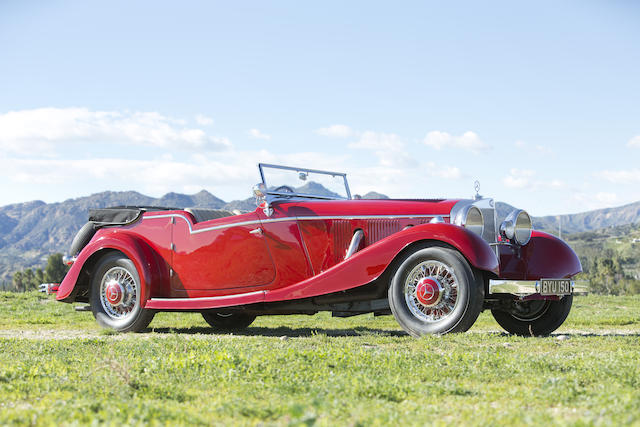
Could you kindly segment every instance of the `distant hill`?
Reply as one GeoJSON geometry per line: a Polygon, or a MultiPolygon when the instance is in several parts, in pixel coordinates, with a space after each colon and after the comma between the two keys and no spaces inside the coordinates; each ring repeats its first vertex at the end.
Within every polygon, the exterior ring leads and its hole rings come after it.
{"type": "Polygon", "coordinates": [[[254,198],[228,203],[203,190],[198,193],[191,195],[176,193],[169,193],[159,198],[150,197],[133,191],[123,192],[104,192],[56,203],[49,204],[39,201],[13,204],[0,207],[0,287],[14,271],[25,268],[42,266],[49,254],[56,252],[66,252],[75,234],[87,220],[88,209],[122,205],[156,206],[185,208],[190,207],[249,210],[255,209],[254,198]]]}
{"type": "MultiPolygon", "coordinates": [[[[640,201],[630,204],[618,207],[601,209],[573,214],[537,217],[532,218],[534,228],[540,230],[558,232],[560,221],[562,225],[562,233],[566,234],[596,230],[623,225],[630,224],[640,223],[640,201]]],[[[496,211],[500,222],[514,207],[505,203],[496,202],[496,211]]]]}
{"type": "MultiPolygon", "coordinates": [[[[51,204],[40,201],[13,204],[0,207],[0,285],[9,280],[12,272],[25,268],[42,266],[48,255],[54,252],[66,252],[76,232],[87,221],[88,209],[121,205],[141,205],[183,208],[190,207],[209,208],[246,211],[254,210],[256,206],[254,198],[227,202],[204,190],[192,195],[169,193],[159,198],[150,197],[133,191],[121,192],[104,192],[51,204]]],[[[629,205],[562,216],[562,231],[567,234],[594,230],[609,227],[640,222],[640,201],[629,205]]],[[[534,228],[556,233],[558,228],[558,217],[554,216],[533,217],[534,228]]],[[[507,204],[499,202],[495,204],[499,222],[514,208],[507,204]]],[[[361,196],[365,199],[388,199],[387,195],[371,192],[361,196]]],[[[299,190],[317,191],[319,189],[301,188],[299,190]]],[[[333,194],[326,190],[327,195],[333,194]]]]}

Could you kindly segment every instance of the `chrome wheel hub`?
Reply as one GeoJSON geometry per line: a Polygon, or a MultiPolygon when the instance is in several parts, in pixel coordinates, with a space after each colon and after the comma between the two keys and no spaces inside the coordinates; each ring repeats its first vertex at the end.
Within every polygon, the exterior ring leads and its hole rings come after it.
{"type": "Polygon", "coordinates": [[[108,315],[115,319],[123,319],[133,311],[136,306],[138,294],[137,293],[137,284],[134,278],[129,271],[121,267],[113,267],[106,272],[102,279],[100,287],[100,301],[103,308],[108,315]]]}
{"type": "Polygon", "coordinates": [[[113,306],[119,306],[123,302],[125,291],[122,285],[120,285],[117,281],[113,280],[106,284],[105,294],[106,300],[113,306]]]}
{"type": "Polygon", "coordinates": [[[405,281],[404,291],[405,301],[412,314],[420,320],[431,323],[440,321],[451,315],[458,303],[458,286],[459,282],[453,268],[439,261],[429,260],[420,263],[411,270],[405,281]]]}
{"type": "Polygon", "coordinates": [[[435,278],[429,277],[425,277],[419,280],[415,288],[415,297],[419,303],[426,307],[434,307],[441,301],[443,289],[439,282],[435,278]]]}

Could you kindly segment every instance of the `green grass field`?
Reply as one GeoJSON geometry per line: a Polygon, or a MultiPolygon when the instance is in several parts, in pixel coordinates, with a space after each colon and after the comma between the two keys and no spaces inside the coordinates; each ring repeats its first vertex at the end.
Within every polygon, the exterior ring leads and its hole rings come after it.
{"type": "Polygon", "coordinates": [[[519,424],[640,425],[640,297],[577,297],[569,319],[554,337],[522,338],[503,334],[487,312],[468,333],[416,339],[402,334],[392,317],[361,316],[337,320],[326,314],[311,316],[276,316],[260,318],[242,334],[214,334],[198,314],[158,314],[145,334],[115,334],[100,330],[90,312],[75,312],[70,305],[58,303],[41,294],[0,294],[0,424],[41,425],[105,423],[109,424],[330,425],[519,424]]]}

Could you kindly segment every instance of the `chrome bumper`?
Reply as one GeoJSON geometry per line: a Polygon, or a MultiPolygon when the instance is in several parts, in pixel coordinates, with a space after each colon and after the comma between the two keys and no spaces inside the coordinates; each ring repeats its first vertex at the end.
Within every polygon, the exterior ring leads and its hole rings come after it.
{"type": "MultiPolygon", "coordinates": [[[[489,280],[489,294],[511,294],[519,296],[527,296],[537,294],[539,293],[540,285],[540,281],[500,280],[489,280]]],[[[585,280],[573,281],[572,279],[571,283],[573,295],[585,295],[588,293],[589,285],[589,281],[585,280]]]]}

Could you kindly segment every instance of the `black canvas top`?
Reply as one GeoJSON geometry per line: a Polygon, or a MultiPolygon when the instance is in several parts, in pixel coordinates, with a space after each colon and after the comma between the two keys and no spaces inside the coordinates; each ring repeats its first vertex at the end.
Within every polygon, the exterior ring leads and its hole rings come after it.
{"type": "Polygon", "coordinates": [[[88,220],[97,224],[98,225],[123,225],[131,223],[138,219],[144,211],[173,210],[176,208],[155,207],[149,206],[117,206],[115,207],[97,209],[90,209],[88,220]]]}

